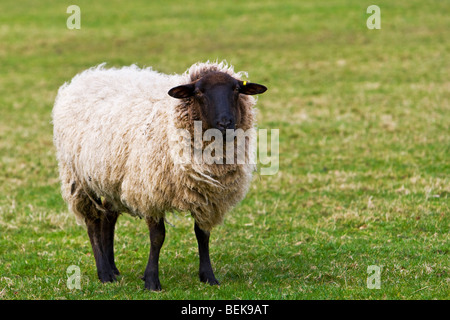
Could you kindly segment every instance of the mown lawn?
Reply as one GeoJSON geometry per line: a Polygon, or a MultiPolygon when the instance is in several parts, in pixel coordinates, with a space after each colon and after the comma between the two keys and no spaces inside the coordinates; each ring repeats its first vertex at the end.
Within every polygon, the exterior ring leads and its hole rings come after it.
{"type": "Polygon", "coordinates": [[[190,1],[75,1],[81,7],[81,30],[68,30],[66,26],[68,1],[6,1],[0,2],[0,299],[449,299],[450,149],[450,4],[446,1],[376,1],[381,10],[381,30],[368,30],[366,9],[372,2],[343,0],[323,1],[279,1],[259,0],[216,2],[190,1]],[[76,224],[60,196],[56,159],[52,141],[51,111],[58,87],[86,68],[106,61],[110,67],[135,63],[169,73],[183,73],[194,61],[228,60],[238,70],[248,70],[250,80],[268,85],[269,90],[258,99],[258,123],[260,128],[280,130],[279,172],[272,176],[257,175],[246,199],[230,213],[224,224],[212,231],[211,256],[220,287],[211,287],[199,282],[197,277],[198,259],[192,219],[184,214],[168,215],[167,234],[160,261],[160,275],[163,291],[159,293],[145,291],[142,276],[148,258],[149,244],[147,227],[143,221],[124,216],[118,222],[116,242],[116,262],[122,274],[116,283],[103,285],[97,281],[95,265],[86,230],[76,224]],[[77,265],[82,272],[81,290],[67,288],[67,269],[70,265],[77,265]],[[368,266],[380,266],[380,289],[367,288],[368,266]]]}

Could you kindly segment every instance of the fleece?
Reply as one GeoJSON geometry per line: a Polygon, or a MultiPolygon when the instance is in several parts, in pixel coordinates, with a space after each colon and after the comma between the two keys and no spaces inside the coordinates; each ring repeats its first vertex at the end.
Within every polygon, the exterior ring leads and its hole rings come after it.
{"type": "Polygon", "coordinates": [[[202,121],[203,117],[193,98],[176,99],[168,95],[168,91],[176,86],[193,82],[209,72],[224,72],[240,80],[248,75],[244,72],[234,72],[234,68],[224,62],[207,62],[193,64],[184,74],[167,75],[148,68],[140,68],[134,65],[120,68],[105,68],[105,63],[89,69],[77,75],[69,82],[59,88],[52,113],[55,145],[63,198],[80,223],[84,223],[86,219],[100,218],[106,209],[148,219],[160,220],[168,212],[190,212],[202,230],[210,230],[223,221],[225,215],[244,198],[248,190],[255,168],[252,150],[255,150],[255,110],[256,98],[240,94],[239,105],[241,117],[237,123],[237,128],[252,132],[246,138],[245,163],[206,163],[195,161],[176,161],[175,155],[181,144],[193,153],[195,148],[206,148],[208,144],[194,145],[194,121],[202,121]],[[191,133],[192,139],[180,138],[180,130],[191,133]]]}

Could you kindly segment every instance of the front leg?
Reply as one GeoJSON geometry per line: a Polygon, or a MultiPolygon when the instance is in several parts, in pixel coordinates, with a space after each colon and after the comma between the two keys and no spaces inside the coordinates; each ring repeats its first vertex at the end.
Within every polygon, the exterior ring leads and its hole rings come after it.
{"type": "Polygon", "coordinates": [[[209,254],[209,243],[210,233],[209,231],[205,231],[200,228],[196,222],[194,228],[198,244],[200,265],[199,263],[199,273],[200,281],[207,283],[211,285],[219,285],[218,281],[215,277],[211,264],[209,254]]]}
{"type": "Polygon", "coordinates": [[[159,279],[159,272],[158,268],[159,260],[159,254],[165,238],[165,226],[163,218],[157,220],[150,218],[147,221],[150,233],[150,253],[148,263],[144,275],[143,279],[145,282],[145,288],[154,291],[160,291],[161,287],[159,279]]]}

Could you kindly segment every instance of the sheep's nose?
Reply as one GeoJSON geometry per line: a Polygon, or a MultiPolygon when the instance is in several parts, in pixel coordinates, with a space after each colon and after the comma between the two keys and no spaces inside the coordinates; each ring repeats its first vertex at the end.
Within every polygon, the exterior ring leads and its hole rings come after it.
{"type": "Polygon", "coordinates": [[[227,129],[234,129],[234,124],[232,120],[232,119],[223,118],[222,120],[216,122],[216,126],[218,130],[224,131],[227,129]]]}

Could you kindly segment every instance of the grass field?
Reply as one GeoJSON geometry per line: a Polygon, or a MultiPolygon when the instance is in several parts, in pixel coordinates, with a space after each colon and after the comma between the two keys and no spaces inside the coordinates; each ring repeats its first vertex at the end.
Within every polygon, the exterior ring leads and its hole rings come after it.
{"type": "Polygon", "coordinates": [[[449,241],[450,205],[450,2],[434,0],[375,1],[381,9],[381,30],[369,30],[366,26],[368,1],[280,1],[258,0],[217,2],[135,1],[7,1],[0,2],[0,299],[450,299],[449,241]],[[120,66],[134,63],[168,73],[181,73],[194,62],[225,59],[239,70],[248,70],[250,80],[268,85],[269,90],[258,99],[258,123],[260,128],[280,130],[280,171],[274,176],[256,176],[245,200],[229,214],[224,223],[211,233],[211,258],[221,287],[211,287],[197,281],[198,258],[192,217],[169,215],[166,239],[160,259],[160,276],[163,292],[146,292],[141,277],[147,263],[149,248],[148,230],[144,222],[125,215],[120,218],[116,233],[116,259],[121,275],[118,282],[104,285],[97,281],[95,265],[86,230],[77,225],[61,198],[52,136],[51,111],[58,88],[80,71],[105,61],[108,66],[120,66]],[[81,30],[68,30],[66,7],[75,3],[81,7],[81,30]],[[67,288],[67,269],[70,265],[79,266],[82,275],[80,291],[67,288]],[[380,266],[381,289],[367,288],[368,266],[380,266]]]}

